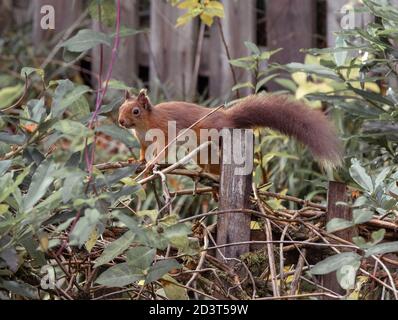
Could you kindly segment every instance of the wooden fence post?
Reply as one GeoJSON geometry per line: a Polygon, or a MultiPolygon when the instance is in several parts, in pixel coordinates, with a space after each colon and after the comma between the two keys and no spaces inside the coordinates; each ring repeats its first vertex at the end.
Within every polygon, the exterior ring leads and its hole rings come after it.
{"type": "MultiPolygon", "coordinates": [[[[225,129],[229,133],[230,141],[223,140],[223,151],[221,169],[220,192],[220,198],[219,209],[222,211],[248,209],[250,204],[250,196],[252,189],[252,168],[253,160],[253,144],[244,138],[247,130],[225,129]],[[243,167],[241,164],[237,164],[236,157],[236,153],[240,157],[244,156],[246,166],[250,166],[250,170],[246,170],[245,174],[237,174],[237,170],[243,167]],[[241,139],[237,139],[238,134],[241,139]]],[[[217,245],[239,242],[250,241],[250,226],[251,216],[246,213],[233,212],[218,215],[217,234],[217,245]]],[[[217,258],[223,261],[223,257],[228,258],[238,258],[243,254],[249,252],[250,244],[245,245],[233,246],[221,248],[217,253],[217,258]]]]}
{"type": "MultiPolygon", "coordinates": [[[[335,218],[339,218],[348,220],[352,220],[352,214],[351,209],[347,206],[337,204],[340,202],[348,203],[349,197],[347,193],[347,188],[345,184],[339,182],[331,181],[329,182],[328,197],[327,214],[326,218],[327,222],[335,218]]],[[[337,281],[335,272],[330,273],[322,276],[322,285],[336,293],[343,294],[346,292],[341,288],[337,281]]],[[[342,231],[336,232],[335,235],[343,239],[347,240],[351,240],[353,235],[353,229],[347,229],[342,231]]],[[[326,297],[323,299],[331,299],[326,297]]]]}

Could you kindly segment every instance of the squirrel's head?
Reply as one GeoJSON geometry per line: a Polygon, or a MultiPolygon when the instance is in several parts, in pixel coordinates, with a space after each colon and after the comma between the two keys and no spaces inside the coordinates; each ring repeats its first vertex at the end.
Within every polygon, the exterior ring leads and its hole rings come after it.
{"type": "Polygon", "coordinates": [[[148,118],[150,111],[151,113],[152,106],[146,91],[145,89],[140,91],[139,96],[132,96],[127,90],[126,92],[125,101],[122,105],[119,110],[119,116],[118,121],[120,126],[130,129],[134,128],[138,126],[145,125],[145,122],[148,118]]]}

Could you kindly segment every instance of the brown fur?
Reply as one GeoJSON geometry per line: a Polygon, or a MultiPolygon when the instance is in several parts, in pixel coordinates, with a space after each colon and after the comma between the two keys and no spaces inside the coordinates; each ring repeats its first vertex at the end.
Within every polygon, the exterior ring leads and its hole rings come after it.
{"type": "MultiPolygon", "coordinates": [[[[199,123],[194,129],[198,134],[200,129],[246,128],[267,127],[277,130],[284,134],[294,137],[309,148],[317,159],[323,164],[328,163],[336,166],[340,165],[342,153],[341,146],[334,129],[323,113],[309,108],[302,103],[291,99],[286,96],[277,95],[261,96],[250,96],[242,100],[229,109],[219,110],[199,123]]],[[[148,129],[160,129],[167,135],[168,121],[176,121],[178,131],[188,128],[212,110],[195,104],[183,102],[173,102],[161,103],[153,108],[146,94],[141,93],[137,98],[128,98],[119,110],[119,123],[126,128],[134,128],[137,136],[141,143],[143,155],[147,146],[143,138],[148,129]],[[140,115],[132,114],[135,107],[140,109],[140,115]]],[[[213,167],[212,172],[216,171],[213,167]]]]}

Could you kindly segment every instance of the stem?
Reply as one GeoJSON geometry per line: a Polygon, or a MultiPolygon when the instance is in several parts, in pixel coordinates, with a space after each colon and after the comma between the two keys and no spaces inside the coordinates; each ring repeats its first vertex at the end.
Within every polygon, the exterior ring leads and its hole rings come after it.
{"type": "Polygon", "coordinates": [[[200,21],[200,27],[199,31],[197,48],[196,49],[195,60],[192,79],[190,93],[190,97],[192,101],[194,100],[197,86],[199,73],[201,58],[201,54],[203,46],[205,29],[205,24],[200,21]]]}
{"type": "MultiPolygon", "coordinates": [[[[89,128],[93,130],[93,128],[97,122],[102,103],[107,91],[110,79],[112,75],[113,69],[115,63],[120,42],[121,11],[121,1],[117,0],[117,5],[116,28],[116,34],[112,51],[110,62],[105,79],[105,84],[103,87],[102,78],[102,58],[103,54],[101,49],[101,64],[100,68],[99,81],[99,88],[97,92],[95,110],[90,120],[89,124],[89,128]]],[[[89,159],[87,148],[88,150],[87,140],[86,143],[85,151],[86,153],[86,162],[87,168],[89,175],[89,181],[91,181],[93,166],[95,155],[95,138],[94,140],[93,147],[91,152],[91,156],[89,159]]]]}

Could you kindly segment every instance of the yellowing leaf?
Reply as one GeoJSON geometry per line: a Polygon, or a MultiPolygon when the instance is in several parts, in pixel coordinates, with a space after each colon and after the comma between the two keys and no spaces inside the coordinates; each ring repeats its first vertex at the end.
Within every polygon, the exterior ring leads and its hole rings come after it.
{"type": "Polygon", "coordinates": [[[180,9],[189,9],[196,8],[201,5],[200,4],[198,0],[187,0],[178,4],[177,7],[180,9]]]}
{"type": "Polygon", "coordinates": [[[262,229],[259,223],[260,222],[255,221],[251,221],[250,229],[253,230],[260,230],[262,229]]]}
{"type": "Polygon", "coordinates": [[[12,87],[8,87],[1,89],[0,90],[0,109],[2,109],[8,107],[17,100],[22,93],[23,89],[23,85],[18,84],[18,85],[12,87]]]}
{"type": "Polygon", "coordinates": [[[186,289],[182,287],[178,286],[178,282],[175,279],[168,275],[164,275],[160,281],[162,283],[164,291],[168,299],[173,300],[189,300],[188,294],[186,289]]]}
{"type": "Polygon", "coordinates": [[[2,215],[8,211],[9,207],[8,205],[2,204],[0,206],[0,215],[2,215]]]}
{"type": "Polygon", "coordinates": [[[200,16],[201,19],[204,24],[210,27],[213,23],[214,21],[213,17],[205,13],[202,13],[200,16]]]}
{"type": "Polygon", "coordinates": [[[91,234],[89,238],[85,244],[85,246],[88,252],[92,252],[91,251],[95,245],[97,241],[98,237],[98,233],[97,229],[94,229],[91,234]]]}

